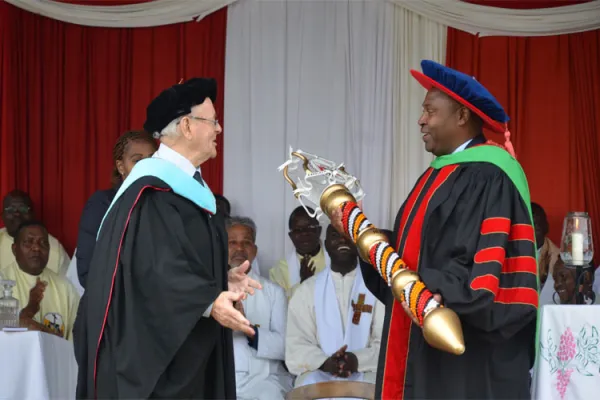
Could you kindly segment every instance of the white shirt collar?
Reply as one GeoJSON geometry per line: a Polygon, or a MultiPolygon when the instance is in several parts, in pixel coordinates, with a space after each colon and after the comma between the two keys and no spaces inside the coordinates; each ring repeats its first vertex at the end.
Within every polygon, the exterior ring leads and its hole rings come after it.
{"type": "Polygon", "coordinates": [[[455,154],[461,151],[465,150],[465,149],[473,139],[470,139],[464,143],[456,149],[454,151],[452,154],[455,154]]]}
{"type": "Polygon", "coordinates": [[[161,143],[157,151],[153,154],[153,158],[159,158],[171,162],[187,174],[193,176],[196,171],[201,172],[200,168],[196,169],[194,165],[186,158],[176,151],[172,149],[165,144],[161,143]]]}

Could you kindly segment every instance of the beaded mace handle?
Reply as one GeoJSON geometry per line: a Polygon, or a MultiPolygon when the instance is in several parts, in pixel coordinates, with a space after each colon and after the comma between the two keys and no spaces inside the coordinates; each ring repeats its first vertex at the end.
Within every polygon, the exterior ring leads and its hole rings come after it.
{"type": "MultiPolygon", "coordinates": [[[[427,289],[424,283],[419,280],[413,280],[405,285],[399,294],[400,301],[405,302],[412,313],[418,320],[420,326],[423,326],[424,318],[432,309],[444,307],[435,300],[431,291],[427,289]]],[[[368,250],[369,262],[379,273],[387,284],[391,286],[395,274],[401,270],[407,268],[406,264],[388,242],[378,241],[373,244],[368,250]]],[[[342,215],[342,222],[344,230],[350,237],[354,243],[356,243],[360,233],[369,229],[375,229],[374,225],[370,223],[362,211],[355,202],[346,202],[341,205],[342,215]]]]}

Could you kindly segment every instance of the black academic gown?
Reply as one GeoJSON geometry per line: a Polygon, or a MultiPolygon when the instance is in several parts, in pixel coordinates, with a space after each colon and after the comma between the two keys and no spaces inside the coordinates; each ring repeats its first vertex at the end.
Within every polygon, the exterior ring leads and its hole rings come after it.
{"type": "Polygon", "coordinates": [[[118,198],[105,219],[95,248],[88,279],[94,285],[89,285],[81,301],[74,331],[75,352],[79,368],[77,398],[104,398],[141,399],[145,398],[196,399],[234,399],[236,395],[232,337],[230,330],[224,328],[213,319],[201,316],[207,308],[227,286],[226,251],[226,233],[222,217],[212,216],[190,201],[174,193],[164,181],[152,176],[147,176],[137,180],[118,198]]]}
{"type": "MultiPolygon", "coordinates": [[[[483,287],[497,285],[498,281],[485,275],[499,268],[493,248],[503,248],[507,259],[529,261],[523,269],[535,267],[535,248],[531,223],[527,208],[511,181],[501,169],[489,163],[467,163],[448,166],[437,170],[429,169],[422,175],[399,212],[395,223],[392,244],[408,265],[416,265],[419,275],[430,290],[441,294],[447,307],[455,311],[461,320],[466,348],[464,355],[457,356],[434,349],[425,342],[421,328],[411,322],[385,282],[371,265],[361,261],[361,268],[367,288],[387,306],[377,377],[376,399],[529,399],[529,371],[533,362],[537,297],[536,273],[502,273],[500,283],[501,291],[495,297],[483,287]],[[511,236],[494,232],[481,236],[483,221],[488,221],[485,230],[497,223],[504,229],[503,217],[510,220],[511,236]],[[516,235],[525,235],[527,240],[512,240],[516,235]]],[[[472,141],[469,147],[484,143],[485,139],[481,136],[472,141]]]]}

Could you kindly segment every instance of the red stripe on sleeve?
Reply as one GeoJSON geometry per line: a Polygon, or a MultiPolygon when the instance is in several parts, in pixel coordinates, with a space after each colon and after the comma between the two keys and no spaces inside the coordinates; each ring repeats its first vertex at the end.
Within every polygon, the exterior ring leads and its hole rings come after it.
{"type": "Polygon", "coordinates": [[[509,234],[511,224],[510,219],[501,217],[495,217],[491,218],[488,218],[483,221],[481,227],[481,235],[485,235],[494,233],[498,233],[509,234]]]}
{"type": "Polygon", "coordinates": [[[526,240],[534,242],[534,229],[532,225],[526,224],[516,224],[512,225],[509,237],[509,241],[526,240]]]}
{"type": "Polygon", "coordinates": [[[517,304],[530,305],[538,308],[538,293],[536,290],[529,288],[519,287],[517,288],[499,288],[496,298],[496,302],[506,304],[517,304]]]}
{"type": "Polygon", "coordinates": [[[506,258],[502,268],[502,273],[526,273],[537,274],[537,266],[535,258],[528,256],[521,256],[519,257],[512,257],[506,258]]]}
{"type": "Polygon", "coordinates": [[[476,290],[487,290],[496,295],[499,289],[499,280],[496,276],[489,274],[484,275],[476,277],[472,281],[470,285],[471,289],[476,290]]]}
{"type": "Polygon", "coordinates": [[[475,254],[474,261],[476,263],[498,262],[500,265],[504,264],[505,256],[505,249],[501,247],[491,247],[480,250],[475,254]]]}

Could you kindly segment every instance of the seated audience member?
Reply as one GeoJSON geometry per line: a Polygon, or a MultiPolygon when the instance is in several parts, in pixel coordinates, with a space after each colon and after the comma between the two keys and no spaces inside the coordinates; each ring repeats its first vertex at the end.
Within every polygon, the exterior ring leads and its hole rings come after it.
{"type": "Polygon", "coordinates": [[[553,268],[555,264],[560,257],[560,250],[547,236],[549,229],[549,225],[545,211],[538,203],[531,203],[531,207],[533,218],[535,232],[537,253],[539,274],[540,287],[539,290],[541,291],[549,275],[551,276],[553,272],[553,268]]]}
{"type": "MultiPolygon", "coordinates": [[[[6,195],[3,201],[2,219],[5,225],[5,228],[0,229],[0,269],[5,267],[14,261],[12,246],[17,231],[20,225],[25,222],[34,220],[35,218],[32,201],[28,194],[19,190],[14,190],[6,195]]],[[[48,239],[50,247],[50,253],[47,268],[61,276],[65,276],[69,266],[70,259],[64,248],[54,236],[48,234],[48,239]]]]}
{"type": "MultiPolygon", "coordinates": [[[[576,282],[576,268],[566,267],[560,256],[554,266],[552,277],[554,291],[553,296],[553,304],[577,304],[577,297],[581,297],[582,303],[589,304],[600,304],[600,294],[594,292],[593,286],[595,277],[593,268],[589,268],[585,270],[580,278],[579,282],[576,282]]],[[[547,282],[551,283],[550,277],[547,282]]]]}
{"type": "Polygon", "coordinates": [[[65,278],[47,268],[50,250],[49,236],[45,227],[40,222],[29,221],[24,223],[18,228],[12,248],[14,254],[12,263],[0,271],[3,278],[16,281],[16,285],[13,289],[13,295],[18,301],[21,308],[20,321],[21,327],[50,333],[72,341],[72,329],[76,316],[79,303],[79,295],[71,283],[65,278]]]}
{"type": "Polygon", "coordinates": [[[283,364],[284,356],[285,329],[287,309],[287,300],[283,289],[259,275],[254,269],[258,267],[255,261],[257,252],[256,239],[256,226],[250,218],[232,217],[227,220],[229,267],[237,267],[247,260],[252,264],[251,269],[247,272],[263,286],[263,290],[258,290],[241,302],[236,303],[236,307],[253,325],[255,336],[251,338],[240,332],[233,332],[237,398],[247,400],[267,400],[284,399],[285,394],[292,388],[292,377],[285,369],[283,364]]]}
{"type": "Polygon", "coordinates": [[[600,294],[600,265],[596,267],[594,273],[594,280],[593,287],[594,293],[599,294],[600,294]]]}
{"type": "Polygon", "coordinates": [[[214,195],[216,202],[217,211],[222,213],[223,214],[225,218],[229,217],[231,212],[231,207],[230,203],[226,197],[222,195],[218,194],[214,195]]]}
{"type": "MultiPolygon", "coordinates": [[[[277,266],[273,267],[269,272],[270,279],[284,289],[288,297],[291,297],[292,289],[298,284],[317,273],[321,272],[329,263],[329,257],[323,249],[321,243],[320,237],[322,230],[318,220],[309,216],[305,209],[300,205],[291,214],[289,220],[289,236],[294,246],[294,250],[290,252],[285,260],[280,260],[277,266]]],[[[310,212],[315,211],[309,208],[310,212]]]]}
{"type": "Polygon", "coordinates": [[[99,228],[104,216],[107,211],[121,184],[127,177],[137,162],[152,155],[157,149],[157,144],[150,134],[143,131],[127,131],[119,137],[113,148],[114,169],[112,175],[112,189],[96,191],[88,200],[80,218],[77,245],[75,254],[77,275],[82,288],[86,288],[88,271],[94,249],[99,228]]]}
{"type": "Polygon", "coordinates": [[[358,257],[356,248],[348,239],[341,235],[330,225],[326,232],[325,246],[331,258],[331,265],[318,274],[308,279],[299,286],[291,298],[288,313],[286,344],[286,364],[291,373],[298,375],[295,387],[331,380],[349,380],[375,383],[385,308],[365,287],[361,271],[358,267],[358,257]]]}

